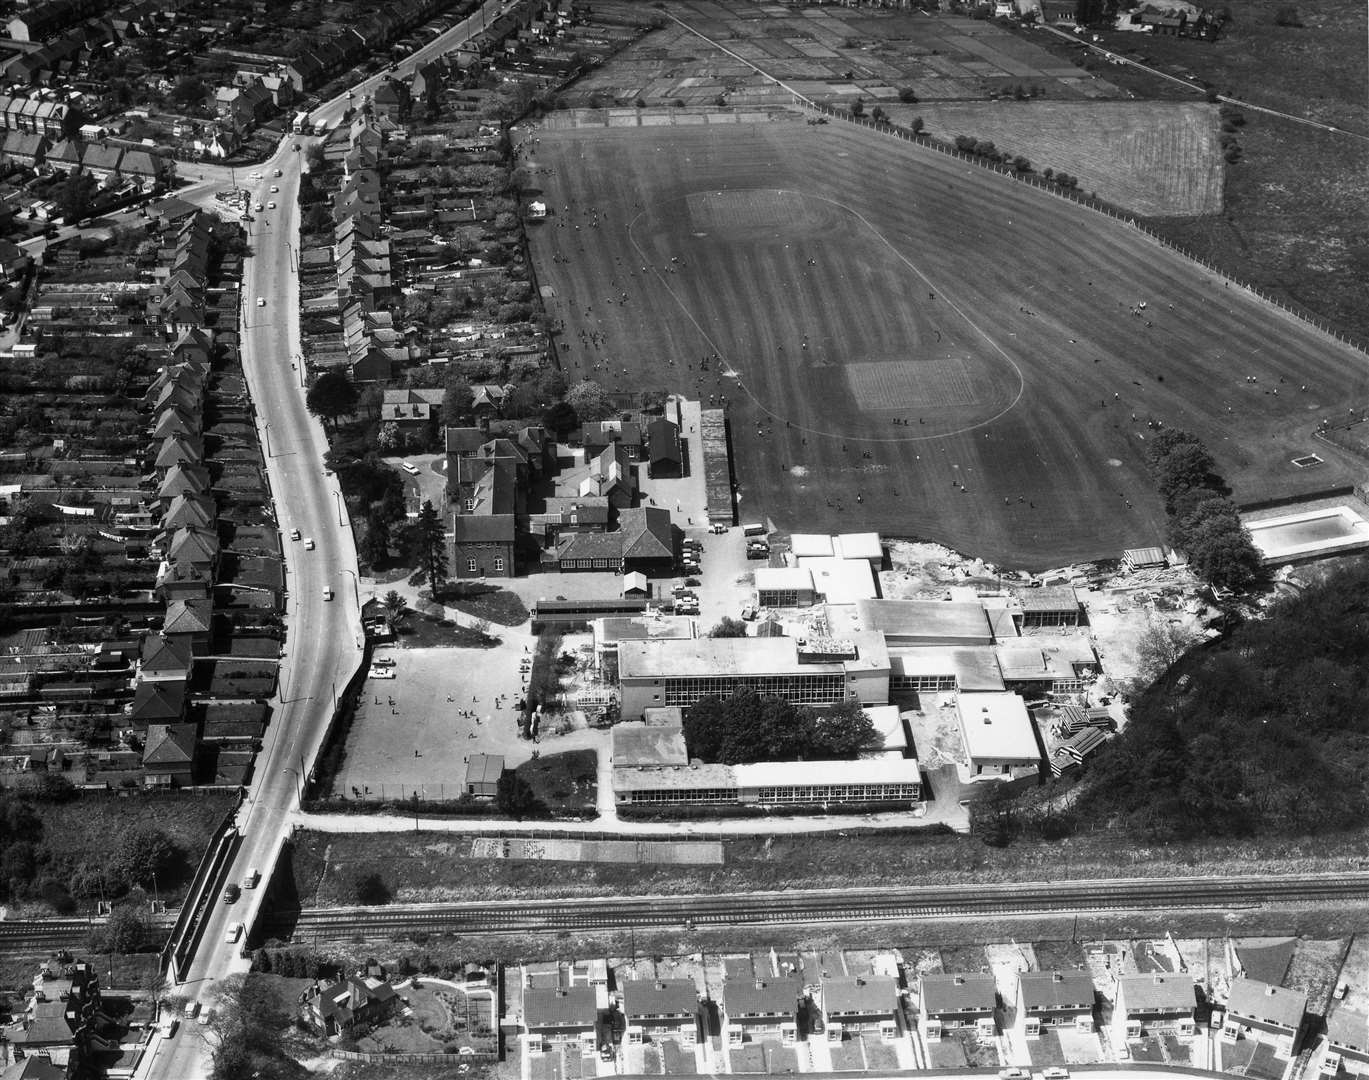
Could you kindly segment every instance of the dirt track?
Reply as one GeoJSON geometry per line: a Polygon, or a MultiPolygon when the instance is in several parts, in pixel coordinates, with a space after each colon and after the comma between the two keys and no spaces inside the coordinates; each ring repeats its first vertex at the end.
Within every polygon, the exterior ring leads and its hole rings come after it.
{"type": "Polygon", "coordinates": [[[780,528],[876,528],[890,535],[930,537],[1004,565],[1043,567],[1159,540],[1164,518],[1146,483],[1140,457],[1151,418],[1202,434],[1243,500],[1345,483],[1354,475],[1310,436],[1317,421],[1369,400],[1369,360],[1261,303],[1123,225],[981,169],[847,125],[776,120],[765,123],[539,132],[524,153],[553,216],[531,230],[532,249],[553,316],[563,319],[566,372],[625,389],[654,387],[728,396],[744,517],[769,516],[780,528]],[[1315,450],[1328,462],[1315,470],[1297,470],[1290,459],[1315,450]],[[700,373],[700,359],[717,353],[722,360],[700,373]]]}

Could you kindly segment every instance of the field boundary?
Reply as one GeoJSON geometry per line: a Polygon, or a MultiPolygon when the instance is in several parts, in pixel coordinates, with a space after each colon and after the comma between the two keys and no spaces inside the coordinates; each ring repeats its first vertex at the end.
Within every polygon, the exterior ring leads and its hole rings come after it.
{"type": "Polygon", "coordinates": [[[1146,236],[1158,245],[1221,277],[1228,285],[1233,282],[1239,288],[1341,344],[1347,345],[1369,358],[1369,345],[1310,312],[1292,306],[1188,251],[1137,220],[1135,215],[1097,199],[1065,190],[1033,174],[1023,173],[965,153],[929,137],[916,135],[908,130],[816,102],[749,60],[699,31],[671,12],[662,12],[670,19],[701,40],[748,67],[789,94],[795,106],[921,146],[1046,192],[1061,200],[1087,208],[1105,217],[1120,221],[1146,236]]]}

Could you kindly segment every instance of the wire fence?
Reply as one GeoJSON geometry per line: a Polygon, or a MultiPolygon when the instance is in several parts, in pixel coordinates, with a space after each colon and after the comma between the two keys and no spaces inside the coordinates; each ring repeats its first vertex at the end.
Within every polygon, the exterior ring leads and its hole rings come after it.
{"type": "Polygon", "coordinates": [[[1369,357],[1369,345],[1311,312],[1291,304],[1238,277],[1178,244],[1137,219],[1135,215],[1096,197],[1065,188],[1036,173],[1020,171],[949,146],[937,139],[885,121],[878,121],[813,101],[799,94],[791,94],[795,106],[862,127],[918,145],[1027,185],[1125,224],[1160,245],[1219,277],[1224,281],[1275,307],[1320,333],[1369,357]]]}

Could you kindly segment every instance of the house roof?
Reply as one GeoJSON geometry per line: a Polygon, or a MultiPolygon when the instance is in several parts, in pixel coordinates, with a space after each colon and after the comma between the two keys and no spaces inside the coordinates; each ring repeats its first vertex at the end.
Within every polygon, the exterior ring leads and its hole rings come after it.
{"type": "Polygon", "coordinates": [[[1081,606],[1074,586],[1059,585],[1030,589],[1017,590],[1016,595],[1024,612],[1077,612],[1081,606]]]}
{"type": "Polygon", "coordinates": [[[631,1023],[632,1018],[649,1015],[670,1017],[695,1015],[698,1008],[698,993],[694,982],[689,979],[679,979],[645,980],[641,979],[627,980],[623,986],[623,1010],[631,1023]]]}
{"type": "Polygon", "coordinates": [[[670,514],[665,509],[657,507],[640,507],[621,510],[619,514],[619,531],[622,535],[622,553],[625,558],[640,559],[674,559],[674,540],[670,514]]]}
{"type": "Polygon", "coordinates": [[[523,1013],[525,1026],[530,1029],[547,1028],[593,1027],[597,1020],[597,1002],[595,988],[588,986],[573,986],[567,989],[534,986],[523,990],[523,1013]]]}
{"type": "Polygon", "coordinates": [[[724,984],[724,1005],[729,1016],[782,1016],[791,1018],[795,1015],[801,987],[797,980],[790,978],[777,978],[768,980],[727,979],[724,984]]]}
{"type": "Polygon", "coordinates": [[[140,680],[135,689],[130,715],[136,720],[145,722],[179,720],[183,714],[187,692],[186,682],[179,680],[149,681],[140,680]]]}
{"type": "Polygon", "coordinates": [[[985,973],[946,973],[942,974],[923,974],[920,979],[920,992],[923,1010],[930,1015],[976,1011],[992,1011],[996,1004],[996,984],[993,976],[985,973]]]}
{"type": "Polygon", "coordinates": [[[160,634],[150,633],[143,638],[140,663],[142,670],[149,672],[188,671],[192,663],[193,659],[189,644],[182,639],[168,638],[160,634]]]}
{"type": "Polygon", "coordinates": [[[144,766],[155,765],[171,766],[193,763],[196,743],[196,725],[192,723],[149,724],[142,760],[144,766]]]}
{"type": "Polygon", "coordinates": [[[1019,1007],[1031,1010],[1057,1010],[1075,1008],[1092,1008],[1095,1002],[1096,990],[1091,977],[1081,972],[1021,972],[1019,976],[1019,1007]]]}
{"type": "Polygon", "coordinates": [[[648,454],[650,462],[665,461],[679,462],[682,460],[679,427],[674,422],[659,417],[648,426],[648,454]]]}
{"type": "Polygon", "coordinates": [[[1294,990],[1247,978],[1238,978],[1231,983],[1228,1004],[1228,1012],[1234,1015],[1296,1030],[1300,1025],[1307,1007],[1307,992],[1294,990]]]}
{"type": "Polygon", "coordinates": [[[897,1003],[897,983],[892,977],[872,975],[868,976],[842,976],[822,979],[823,1012],[829,1017],[845,1015],[866,1015],[892,1013],[897,1003]]]}
{"type": "Polygon", "coordinates": [[[558,561],[564,561],[587,559],[606,559],[617,560],[623,557],[623,533],[619,531],[606,533],[588,532],[575,532],[563,534],[558,538],[556,549],[558,561]]]}
{"type": "Polygon", "coordinates": [[[1338,1006],[1327,1019],[1327,1036],[1332,1045],[1350,1048],[1362,1051],[1369,1050],[1369,1016],[1338,1006]]]}
{"type": "Polygon", "coordinates": [[[1118,976],[1118,997],[1123,997],[1128,1012],[1189,1011],[1196,1006],[1196,998],[1192,976],[1180,974],[1151,973],[1118,976]]]}
{"type": "Polygon", "coordinates": [[[455,543],[513,543],[516,536],[516,520],[513,514],[465,514],[457,516],[455,526],[455,543]]]}
{"type": "Polygon", "coordinates": [[[187,599],[174,601],[167,606],[163,629],[165,634],[206,632],[211,628],[213,609],[211,604],[208,600],[187,599]]]}

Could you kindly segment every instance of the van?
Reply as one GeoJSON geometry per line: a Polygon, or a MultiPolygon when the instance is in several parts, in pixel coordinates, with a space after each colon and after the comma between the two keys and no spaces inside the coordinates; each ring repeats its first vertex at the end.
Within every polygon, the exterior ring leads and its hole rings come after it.
{"type": "Polygon", "coordinates": [[[183,1012],[184,1019],[188,1021],[194,1019],[199,1012],[200,1004],[197,1000],[191,1000],[186,1002],[183,1012]]]}
{"type": "Polygon", "coordinates": [[[763,523],[748,523],[743,525],[743,532],[745,537],[764,536],[767,530],[763,523]]]}

